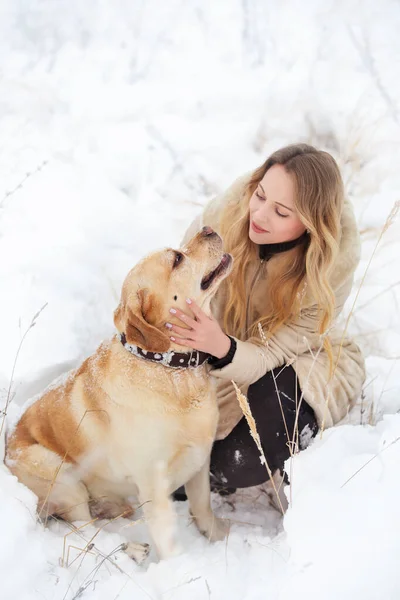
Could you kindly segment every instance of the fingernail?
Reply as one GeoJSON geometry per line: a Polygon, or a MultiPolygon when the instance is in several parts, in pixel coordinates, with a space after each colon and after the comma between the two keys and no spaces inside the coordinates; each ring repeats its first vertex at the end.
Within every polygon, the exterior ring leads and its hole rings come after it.
{"type": "Polygon", "coordinates": [[[174,339],[176,338],[171,336],[170,339],[173,341],[177,341],[174,339]]]}
{"type": "Polygon", "coordinates": [[[193,301],[189,298],[186,298],[186,302],[189,304],[193,303],[191,302],[193,301]]]}
{"type": "Polygon", "coordinates": [[[172,328],[172,324],[168,322],[165,324],[166,327],[171,329],[172,328]]]}
{"type": "Polygon", "coordinates": [[[172,308],[170,309],[170,313],[175,314],[176,314],[177,310],[176,312],[176,309],[172,308]]]}

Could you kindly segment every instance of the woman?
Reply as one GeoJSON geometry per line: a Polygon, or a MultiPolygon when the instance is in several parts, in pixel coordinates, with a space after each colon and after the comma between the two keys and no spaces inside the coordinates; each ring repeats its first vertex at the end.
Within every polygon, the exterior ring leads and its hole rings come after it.
{"type": "Polygon", "coordinates": [[[297,450],[305,448],[320,428],[330,427],[343,418],[359,395],[365,378],[363,357],[356,344],[335,328],[334,323],[351,291],[354,272],[360,257],[360,240],[351,204],[344,199],[343,184],[337,164],[329,154],[306,144],[296,144],[281,149],[271,155],[261,167],[237,180],[222,196],[210,202],[185,234],[184,242],[203,226],[209,226],[222,235],[225,249],[235,257],[233,271],[222,284],[213,301],[213,319],[208,318],[194,302],[189,300],[187,316],[179,310],[177,316],[182,322],[182,327],[168,323],[172,339],[181,345],[210,353],[210,372],[217,380],[220,419],[211,458],[211,474],[214,487],[238,488],[261,484],[268,479],[268,474],[241,410],[232,381],[236,383],[247,396],[271,473],[282,473],[285,460],[297,450]]]}

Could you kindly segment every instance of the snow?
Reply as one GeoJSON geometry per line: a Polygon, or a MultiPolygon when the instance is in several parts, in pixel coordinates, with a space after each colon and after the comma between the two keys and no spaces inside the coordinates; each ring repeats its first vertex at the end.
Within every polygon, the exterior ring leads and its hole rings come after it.
{"type": "Polygon", "coordinates": [[[74,533],[66,523],[53,523],[47,530],[35,521],[35,497],[1,465],[0,595],[2,600],[170,598],[253,600],[268,598],[331,599],[397,600],[400,593],[399,569],[400,426],[399,221],[392,224],[377,245],[380,233],[399,193],[398,149],[400,138],[399,94],[400,6],[395,1],[343,0],[275,3],[226,0],[216,2],[140,0],[58,0],[2,1],[0,8],[0,282],[0,399],[4,404],[20,341],[36,313],[45,306],[22,344],[15,367],[8,419],[14,421],[22,404],[81,361],[114,332],[112,318],[124,276],[146,253],[166,245],[175,246],[202,205],[244,172],[259,165],[270,152],[287,143],[306,140],[333,153],[341,165],[347,192],[354,204],[363,242],[362,258],[342,322],[355,304],[348,328],[366,354],[368,375],[363,398],[341,425],[323,433],[292,464],[291,506],[283,520],[270,506],[263,488],[241,491],[225,498],[212,497],[217,513],[233,521],[227,541],[209,545],[189,521],[187,503],[177,504],[180,541],[185,551],[178,557],[158,563],[153,553],[142,568],[117,549],[127,540],[149,541],[143,522],[123,520],[100,527],[89,524],[74,533]],[[79,550],[94,542],[91,553],[79,550]]]}
{"type": "Polygon", "coordinates": [[[299,441],[299,445],[301,449],[308,447],[309,444],[312,439],[313,435],[313,433],[311,429],[307,423],[306,425],[301,431],[299,435],[300,440],[299,441]]]}
{"type": "Polygon", "coordinates": [[[234,459],[236,464],[241,464],[243,461],[243,457],[241,452],[239,451],[241,450],[235,450],[234,455],[234,459]]]}

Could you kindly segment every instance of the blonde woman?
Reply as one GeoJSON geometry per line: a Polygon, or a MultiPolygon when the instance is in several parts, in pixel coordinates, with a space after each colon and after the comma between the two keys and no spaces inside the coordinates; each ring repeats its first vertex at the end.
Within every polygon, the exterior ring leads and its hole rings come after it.
{"type": "Polygon", "coordinates": [[[213,319],[208,318],[194,302],[188,299],[188,312],[171,312],[171,323],[167,323],[172,339],[184,347],[188,346],[210,354],[210,374],[216,378],[220,413],[219,424],[211,458],[211,474],[214,487],[241,488],[263,483],[269,478],[239,405],[232,380],[246,393],[257,426],[266,458],[273,473],[283,471],[284,463],[291,453],[305,448],[321,427],[330,427],[342,419],[360,394],[365,375],[363,357],[357,345],[334,325],[351,290],[354,272],[360,257],[360,240],[351,204],[344,197],[343,184],[337,164],[331,155],[306,144],[295,144],[276,151],[256,170],[240,178],[222,195],[208,204],[186,233],[184,242],[204,225],[212,236],[214,230],[223,237],[225,250],[234,256],[234,269],[219,289],[213,301],[213,319]]]}

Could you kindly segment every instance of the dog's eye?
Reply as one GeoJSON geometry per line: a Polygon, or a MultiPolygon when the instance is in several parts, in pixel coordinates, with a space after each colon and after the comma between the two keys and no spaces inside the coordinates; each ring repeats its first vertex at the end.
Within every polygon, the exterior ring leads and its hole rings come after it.
{"type": "Polygon", "coordinates": [[[184,257],[182,253],[178,252],[175,253],[175,258],[173,266],[174,268],[178,266],[182,261],[184,257]]]}

